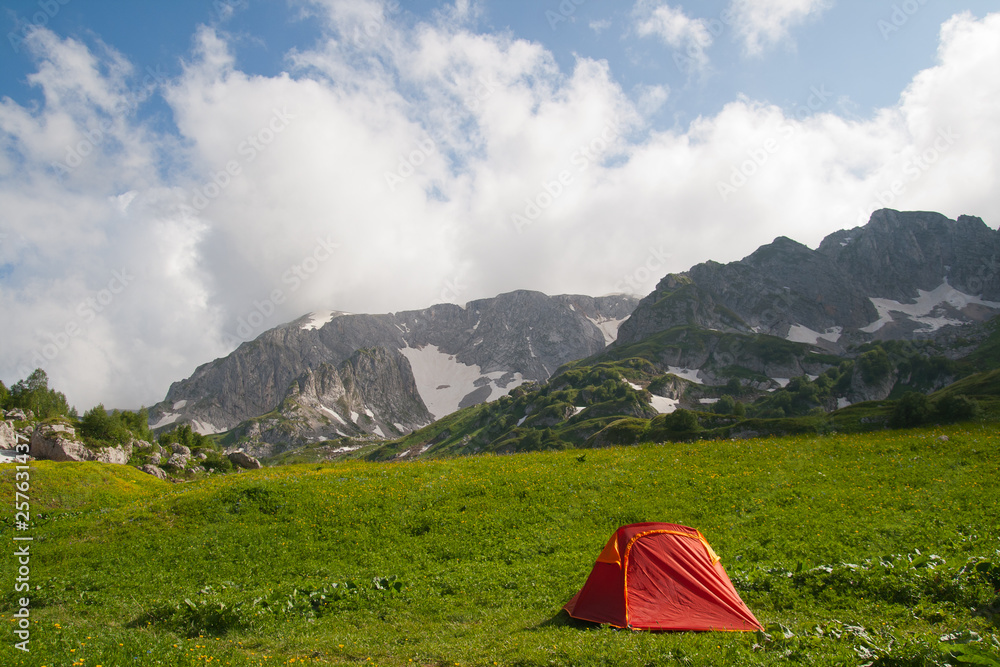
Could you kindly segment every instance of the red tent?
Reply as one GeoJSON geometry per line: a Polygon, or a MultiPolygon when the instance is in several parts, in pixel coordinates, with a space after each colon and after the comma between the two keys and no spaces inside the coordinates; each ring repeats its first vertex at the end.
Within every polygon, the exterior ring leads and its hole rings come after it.
{"type": "Polygon", "coordinates": [[[563,608],[574,618],[630,629],[693,631],[715,630],[748,631],[763,628],[736,592],[718,557],[698,530],[680,525],[665,523],[639,523],[620,527],[604,547],[582,589],[563,608]]]}

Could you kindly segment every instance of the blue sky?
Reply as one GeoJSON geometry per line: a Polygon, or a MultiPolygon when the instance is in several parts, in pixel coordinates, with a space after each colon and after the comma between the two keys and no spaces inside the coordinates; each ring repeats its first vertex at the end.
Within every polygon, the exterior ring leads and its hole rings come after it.
{"type": "MultiPolygon", "coordinates": [[[[747,58],[734,20],[722,23],[731,4],[724,0],[664,4],[684,10],[691,18],[711,21],[710,72],[696,76],[680,71],[673,56],[687,54],[654,38],[639,39],[635,33],[634,3],[606,0],[532,2],[528,0],[481,2],[471,29],[486,34],[503,32],[544,45],[564,70],[571,70],[577,55],[609,61],[616,78],[627,91],[640,86],[667,85],[675,92],[656,119],[659,126],[689,121],[696,115],[714,113],[739,94],[794,110],[811,86],[824,85],[846,99],[854,113],[866,116],[881,107],[894,103],[914,72],[934,64],[940,25],[954,14],[968,10],[981,17],[997,7],[988,0],[952,3],[913,0],[918,12],[900,2],[841,1],[815,4],[826,8],[794,25],[789,37],[759,55],[747,58]],[[896,27],[900,15],[907,21],[896,27]]],[[[54,0],[60,9],[44,24],[58,33],[93,43],[100,39],[122,53],[141,70],[149,68],[175,76],[180,72],[180,60],[189,55],[193,36],[199,25],[213,25],[231,34],[238,65],[243,71],[271,76],[287,69],[287,51],[305,47],[323,38],[323,31],[299,3],[252,0],[180,0],[176,2],[92,3],[54,0]]],[[[0,74],[0,91],[21,103],[40,98],[24,79],[34,70],[34,61],[24,49],[15,54],[11,48],[4,53],[5,66],[0,74]]],[[[388,15],[409,25],[432,18],[445,3],[430,1],[388,3],[388,15]]],[[[37,21],[41,6],[36,2],[4,2],[3,27],[5,36],[37,21]]]]}
{"type": "Polygon", "coordinates": [[[815,0],[634,0],[468,1],[322,0],[123,3],[37,0],[0,3],[0,318],[9,323],[0,352],[0,380],[10,384],[41,365],[78,406],[152,404],[172,382],[265,330],[315,310],[386,312],[470,300],[524,287],[554,293],[650,292],[660,277],[706,260],[734,261],[781,234],[815,247],[825,234],[862,224],[882,206],[976,215],[998,226],[1000,16],[994,2],[815,0]]]}

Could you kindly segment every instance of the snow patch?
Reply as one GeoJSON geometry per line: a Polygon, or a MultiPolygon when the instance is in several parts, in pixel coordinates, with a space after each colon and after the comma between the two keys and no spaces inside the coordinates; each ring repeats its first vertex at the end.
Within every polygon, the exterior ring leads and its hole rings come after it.
{"type": "Polygon", "coordinates": [[[814,331],[807,327],[798,324],[791,326],[786,339],[792,342],[803,343],[813,345],[817,345],[820,339],[833,343],[838,342],[843,332],[843,328],[838,326],[828,329],[822,333],[814,331]]]}
{"type": "Polygon", "coordinates": [[[780,388],[785,388],[790,382],[790,378],[770,378],[779,385],[780,388]]]}
{"type": "Polygon", "coordinates": [[[699,403],[703,405],[713,405],[719,402],[721,400],[718,398],[699,398],[699,403]]]}
{"type": "Polygon", "coordinates": [[[182,400],[175,402],[172,407],[172,409],[177,410],[183,409],[187,404],[189,402],[186,400],[182,400]]]}
{"type": "Polygon", "coordinates": [[[352,452],[362,448],[365,445],[357,445],[353,446],[346,446],[338,448],[331,450],[331,453],[335,454],[346,453],[352,452]]]}
{"type": "Polygon", "coordinates": [[[378,436],[384,439],[386,438],[386,437],[380,426],[376,425],[373,432],[378,436]]]}
{"type": "Polygon", "coordinates": [[[527,418],[527,415],[526,415],[521,418],[518,421],[516,425],[517,426],[521,426],[527,418]]]}
{"type": "Polygon", "coordinates": [[[393,423],[393,425],[397,430],[401,432],[405,432],[406,431],[406,427],[399,423],[393,423]]]}
{"type": "Polygon", "coordinates": [[[350,418],[352,422],[357,423],[360,415],[356,412],[352,410],[350,413],[350,418]]]}
{"type": "Polygon", "coordinates": [[[574,409],[573,416],[575,416],[579,414],[586,409],[586,407],[574,406],[573,411],[574,409]]]}
{"type": "Polygon", "coordinates": [[[317,330],[340,315],[346,314],[339,311],[316,311],[309,314],[309,320],[301,326],[301,330],[317,330]]]}
{"type": "Polygon", "coordinates": [[[670,414],[676,411],[679,404],[678,400],[652,395],[650,402],[650,406],[660,414],[670,414]]]}
{"type": "Polygon", "coordinates": [[[341,424],[346,425],[345,420],[337,413],[331,409],[325,406],[319,406],[320,411],[324,412],[328,414],[341,424]]]}
{"type": "Polygon", "coordinates": [[[453,356],[440,351],[439,347],[432,345],[427,345],[420,348],[405,347],[401,351],[410,363],[420,396],[435,419],[439,419],[458,410],[461,402],[467,395],[478,389],[476,382],[489,381],[490,393],[484,401],[494,401],[525,382],[521,373],[514,374],[514,380],[504,387],[498,382],[507,374],[502,371],[495,371],[484,375],[480,366],[463,364],[453,356]]]}
{"type": "Polygon", "coordinates": [[[668,372],[681,378],[700,385],[705,383],[700,378],[700,371],[696,369],[686,369],[678,367],[673,367],[668,367],[668,372]]]}
{"type": "Polygon", "coordinates": [[[618,330],[621,324],[628,317],[617,319],[605,318],[600,320],[588,317],[587,319],[593,323],[599,328],[604,336],[606,345],[609,345],[617,340],[618,330]]]}
{"type": "Polygon", "coordinates": [[[220,429],[208,422],[203,422],[195,420],[191,422],[192,430],[202,435],[211,435],[223,432],[226,429],[220,429]]]}
{"type": "Polygon", "coordinates": [[[860,330],[866,333],[874,333],[892,321],[892,312],[904,314],[917,323],[922,324],[924,328],[918,329],[914,333],[930,333],[949,325],[960,325],[964,322],[941,316],[932,316],[935,309],[946,304],[959,311],[971,305],[980,305],[1000,310],[1000,302],[986,301],[979,297],[965,294],[950,286],[946,278],[939,287],[929,292],[920,289],[914,303],[904,304],[894,300],[869,297],[880,318],[860,330]]]}
{"type": "Polygon", "coordinates": [[[165,413],[161,418],[156,424],[151,425],[150,429],[155,429],[175,423],[182,416],[178,413],[165,413]]]}
{"type": "Polygon", "coordinates": [[[851,404],[849,400],[843,397],[838,398],[837,407],[838,409],[842,409],[850,406],[851,404]]]}

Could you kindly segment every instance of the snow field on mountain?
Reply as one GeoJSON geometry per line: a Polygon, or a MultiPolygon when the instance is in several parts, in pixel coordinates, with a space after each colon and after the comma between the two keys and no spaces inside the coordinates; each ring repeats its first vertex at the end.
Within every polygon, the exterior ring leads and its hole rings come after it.
{"type": "Polygon", "coordinates": [[[524,382],[521,374],[515,374],[515,380],[505,387],[501,387],[495,383],[506,374],[501,371],[484,374],[480,366],[463,364],[453,356],[440,351],[438,347],[433,345],[427,345],[421,348],[406,347],[400,351],[409,361],[419,393],[429,411],[437,420],[458,410],[461,402],[467,395],[478,389],[476,382],[483,378],[489,379],[491,392],[485,401],[496,400],[524,382]]]}
{"type": "Polygon", "coordinates": [[[918,296],[913,304],[905,304],[894,300],[871,297],[870,300],[878,312],[880,318],[860,330],[864,332],[874,333],[893,320],[891,313],[902,313],[912,320],[925,326],[918,333],[931,333],[945,326],[962,324],[962,322],[941,315],[931,316],[935,309],[946,305],[960,311],[971,305],[980,305],[994,309],[1000,309],[1000,302],[987,301],[977,296],[968,295],[952,287],[946,277],[940,286],[931,291],[918,290],[918,296]]]}

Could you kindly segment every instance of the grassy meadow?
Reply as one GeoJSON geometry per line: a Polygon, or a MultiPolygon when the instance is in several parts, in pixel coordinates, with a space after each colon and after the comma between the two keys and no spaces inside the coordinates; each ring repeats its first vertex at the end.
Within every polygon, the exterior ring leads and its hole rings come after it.
{"type": "Polygon", "coordinates": [[[4,593],[1,599],[0,665],[106,667],[133,665],[769,665],[1000,665],[1000,435],[994,425],[965,425],[921,430],[656,445],[394,463],[346,462],[275,467],[178,484],[167,484],[127,466],[33,461],[30,472],[31,529],[14,530],[14,465],[0,466],[8,535],[30,535],[30,653],[15,650],[19,593],[14,592],[14,542],[3,550],[4,593]],[[715,548],[742,598],[766,627],[766,633],[635,633],[575,622],[559,610],[584,582],[599,551],[619,524],[661,520],[697,527],[715,548]]]}

